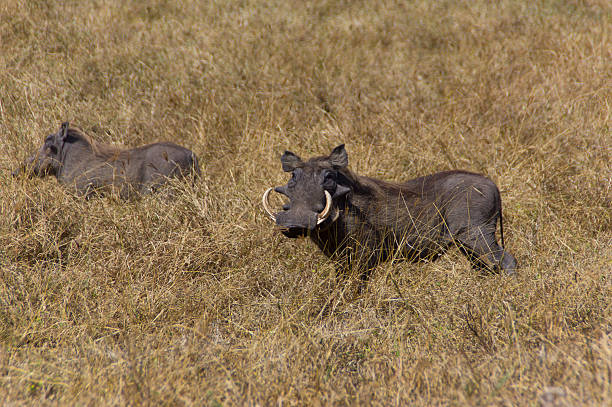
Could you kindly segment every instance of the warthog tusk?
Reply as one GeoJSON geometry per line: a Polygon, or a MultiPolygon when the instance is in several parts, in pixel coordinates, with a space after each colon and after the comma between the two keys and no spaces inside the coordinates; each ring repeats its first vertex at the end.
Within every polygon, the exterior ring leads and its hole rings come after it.
{"type": "Polygon", "coordinates": [[[268,200],[269,198],[269,193],[274,189],[272,188],[268,188],[263,195],[262,199],[262,203],[265,210],[273,222],[276,222],[276,218],[270,209],[268,200]]]}
{"type": "MultiPolygon", "coordinates": [[[[322,212],[318,214],[317,219],[317,226],[323,222],[329,217],[332,205],[332,198],[329,192],[325,190],[324,192],[326,199],[326,205],[322,212]]],[[[276,223],[276,218],[272,211],[270,207],[269,200],[269,195],[273,188],[268,188],[264,193],[262,199],[262,204],[266,212],[272,221],[276,223]]]]}
{"type": "Polygon", "coordinates": [[[326,205],[322,212],[318,214],[318,218],[317,225],[318,225],[325,221],[328,217],[329,216],[332,205],[332,198],[330,194],[326,189],[324,192],[325,193],[326,201],[326,205]]]}

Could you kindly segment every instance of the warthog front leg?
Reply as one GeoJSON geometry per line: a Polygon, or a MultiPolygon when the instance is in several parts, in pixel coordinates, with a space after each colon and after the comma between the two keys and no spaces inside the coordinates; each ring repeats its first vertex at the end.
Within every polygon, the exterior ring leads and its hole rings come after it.
{"type": "Polygon", "coordinates": [[[353,245],[344,248],[341,253],[336,252],[336,277],[337,283],[344,283],[352,276],[358,277],[358,293],[361,293],[370,277],[372,272],[378,265],[386,260],[386,254],[382,248],[373,245],[373,242],[354,242],[353,245]]]}

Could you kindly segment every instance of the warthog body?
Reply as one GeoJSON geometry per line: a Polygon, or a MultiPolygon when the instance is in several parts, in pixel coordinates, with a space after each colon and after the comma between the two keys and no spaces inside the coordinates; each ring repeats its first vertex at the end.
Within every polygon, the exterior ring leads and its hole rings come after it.
{"type": "Polygon", "coordinates": [[[290,199],[281,212],[273,213],[268,204],[269,189],[263,196],[264,208],[287,237],[309,236],[326,255],[336,261],[341,271],[356,266],[363,280],[367,279],[372,268],[387,260],[434,260],[455,244],[477,268],[502,269],[509,274],[514,274],[517,265],[515,258],[498,245],[495,235],[497,219],[499,219],[503,246],[503,231],[500,193],[495,184],[485,176],[463,171],[447,171],[414,179],[404,183],[392,183],[357,175],[348,169],[348,156],[343,145],[339,145],[329,156],[318,157],[305,161],[287,150],[281,158],[283,170],[293,176],[287,185],[275,188],[276,192],[286,195],[290,199]]]}
{"type": "Polygon", "coordinates": [[[60,183],[73,186],[78,194],[88,196],[108,188],[114,189],[119,192],[120,197],[126,199],[135,193],[146,194],[153,192],[161,186],[171,177],[181,178],[200,174],[197,158],[194,153],[185,148],[169,142],[161,142],[130,149],[125,149],[97,142],[75,128],[69,127],[69,123],[63,123],[59,131],[48,136],[38,151],[26,160],[22,166],[12,174],[17,175],[22,172],[41,177],[48,175],[55,175],[60,183]]]}

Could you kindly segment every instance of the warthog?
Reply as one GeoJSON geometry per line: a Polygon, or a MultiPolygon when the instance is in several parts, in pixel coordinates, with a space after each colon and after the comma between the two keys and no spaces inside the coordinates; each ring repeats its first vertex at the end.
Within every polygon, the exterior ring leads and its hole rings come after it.
{"type": "Polygon", "coordinates": [[[468,258],[476,269],[502,269],[508,274],[514,274],[517,266],[515,258],[498,245],[495,235],[497,219],[500,219],[500,233],[503,246],[503,231],[500,193],[496,185],[485,176],[463,171],[447,171],[414,179],[404,183],[392,183],[354,174],[347,168],[348,158],[344,145],[339,145],[327,156],[315,157],[305,162],[288,150],[281,157],[283,171],[292,173],[288,185],[273,188],[277,192],[290,198],[279,213],[272,212],[268,200],[272,187],[263,194],[263,206],[270,217],[287,237],[309,236],[324,253],[338,264],[339,272],[356,266],[362,281],[366,281],[372,269],[382,262],[389,260],[434,260],[455,244],[468,258]]]}
{"type": "Polygon", "coordinates": [[[44,143],[36,153],[25,160],[24,164],[12,174],[24,173],[41,177],[54,174],[60,183],[73,186],[78,194],[88,197],[109,187],[117,190],[121,198],[126,199],[134,195],[134,193],[147,194],[155,191],[171,177],[181,178],[200,174],[197,158],[193,152],[185,148],[169,142],[161,142],[130,149],[125,149],[97,142],[75,128],[70,127],[68,122],[64,122],[57,133],[47,136],[44,143]]]}

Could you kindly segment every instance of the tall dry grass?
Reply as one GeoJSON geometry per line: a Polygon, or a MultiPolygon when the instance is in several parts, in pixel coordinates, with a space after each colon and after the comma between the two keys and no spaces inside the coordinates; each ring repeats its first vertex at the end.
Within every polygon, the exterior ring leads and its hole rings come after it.
{"type": "Polygon", "coordinates": [[[453,405],[546,405],[550,400],[568,405],[612,405],[612,223],[611,216],[612,8],[608,1],[425,1],[215,2],[150,0],[137,2],[106,0],[56,2],[6,0],[0,3],[0,396],[3,405],[453,405]],[[265,188],[286,182],[278,158],[286,147],[305,157],[326,153],[339,143],[347,143],[351,168],[361,174],[398,181],[444,169],[461,168],[484,173],[496,181],[502,191],[506,245],[522,265],[517,278],[478,275],[458,252],[450,252],[435,263],[379,266],[362,295],[336,283],[332,264],[307,240],[289,240],[274,231],[258,204],[265,188]],[[194,187],[179,186],[182,193],[171,203],[153,196],[125,203],[111,196],[87,201],[72,195],[53,179],[12,179],[9,171],[66,119],[99,140],[131,146],[167,139],[192,148],[201,159],[203,177],[194,187]],[[336,299],[332,312],[321,312],[331,297],[336,299]]]}

